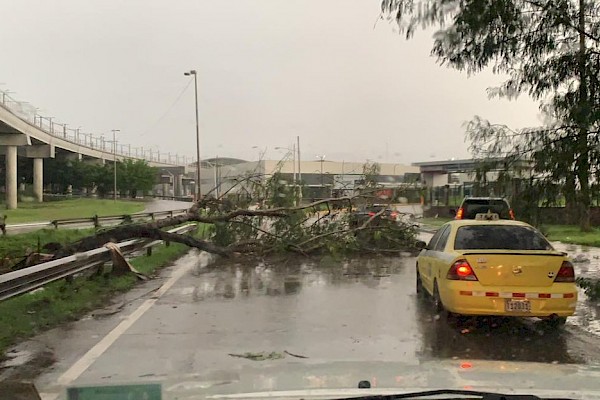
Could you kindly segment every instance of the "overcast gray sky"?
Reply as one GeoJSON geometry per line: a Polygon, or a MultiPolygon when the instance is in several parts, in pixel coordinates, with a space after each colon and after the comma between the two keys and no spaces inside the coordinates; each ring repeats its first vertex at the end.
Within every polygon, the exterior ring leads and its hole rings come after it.
{"type": "Polygon", "coordinates": [[[488,100],[485,89],[502,80],[488,72],[469,78],[465,74],[439,66],[429,55],[432,34],[421,32],[411,42],[398,35],[395,25],[381,20],[375,25],[381,3],[377,0],[174,0],[0,0],[0,58],[0,89],[10,89],[18,99],[29,101],[44,113],[86,132],[102,133],[121,128],[121,142],[195,156],[195,126],[192,84],[175,103],[190,78],[182,76],[185,70],[197,69],[199,76],[202,157],[229,156],[256,159],[258,152],[251,147],[269,148],[268,157],[282,156],[273,147],[291,145],[297,134],[301,138],[303,158],[312,159],[319,153],[330,159],[362,161],[366,159],[404,163],[469,156],[462,123],[477,114],[516,127],[538,125],[538,105],[525,98],[516,101],[488,100]]]}

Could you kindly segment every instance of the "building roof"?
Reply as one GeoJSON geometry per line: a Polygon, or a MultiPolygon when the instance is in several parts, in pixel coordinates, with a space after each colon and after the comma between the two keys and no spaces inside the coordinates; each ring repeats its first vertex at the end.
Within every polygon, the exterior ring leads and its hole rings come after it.
{"type": "MultiPolygon", "coordinates": [[[[201,164],[202,168],[212,168],[213,165],[217,163],[221,166],[228,165],[234,165],[238,164],[247,163],[248,161],[241,159],[226,157],[222,157],[216,158],[201,159],[201,164]]],[[[190,167],[194,167],[194,169],[196,165],[196,161],[187,165],[190,167]]]]}
{"type": "MultiPolygon", "coordinates": [[[[412,163],[412,165],[420,167],[421,172],[457,172],[472,171],[484,163],[501,163],[505,160],[501,158],[494,158],[490,159],[468,159],[446,160],[412,163]]],[[[518,160],[517,162],[520,167],[529,167],[533,163],[529,160],[518,160]]]]}

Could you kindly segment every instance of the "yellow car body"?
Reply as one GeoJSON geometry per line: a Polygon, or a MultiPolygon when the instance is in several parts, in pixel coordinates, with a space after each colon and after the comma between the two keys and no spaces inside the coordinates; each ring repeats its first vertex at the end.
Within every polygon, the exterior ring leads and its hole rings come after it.
{"type": "Polygon", "coordinates": [[[577,301],[577,292],[573,268],[565,254],[554,250],[544,237],[534,228],[523,222],[508,220],[455,220],[447,223],[440,228],[429,243],[421,252],[417,260],[417,291],[432,296],[438,309],[461,315],[491,315],[529,317],[559,317],[563,320],[574,314],[577,301]]]}

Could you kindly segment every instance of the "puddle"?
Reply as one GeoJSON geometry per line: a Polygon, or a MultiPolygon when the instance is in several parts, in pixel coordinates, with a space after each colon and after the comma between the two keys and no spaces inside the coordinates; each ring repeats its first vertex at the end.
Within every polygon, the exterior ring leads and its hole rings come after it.
{"type": "Polygon", "coordinates": [[[600,279],[600,248],[570,244],[566,244],[559,242],[550,242],[556,250],[566,252],[573,261],[574,268],[577,276],[596,279],[600,279]]]}
{"type": "Polygon", "coordinates": [[[397,274],[402,266],[397,260],[386,258],[360,258],[344,261],[337,261],[333,266],[331,260],[319,260],[295,261],[284,265],[262,261],[254,266],[250,266],[238,263],[211,271],[207,270],[200,274],[203,278],[196,286],[181,288],[180,294],[189,296],[196,302],[214,298],[233,299],[251,296],[280,296],[297,294],[307,288],[338,285],[347,282],[361,282],[368,287],[376,287],[383,285],[391,279],[392,274],[397,274]]]}

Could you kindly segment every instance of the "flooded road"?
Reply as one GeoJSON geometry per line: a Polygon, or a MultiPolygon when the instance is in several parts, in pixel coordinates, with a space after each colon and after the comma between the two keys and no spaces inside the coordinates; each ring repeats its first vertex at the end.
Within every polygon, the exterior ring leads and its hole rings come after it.
{"type": "Polygon", "coordinates": [[[559,331],[534,320],[511,320],[499,318],[476,318],[458,325],[438,318],[429,302],[418,299],[415,293],[415,258],[411,256],[366,258],[343,261],[328,259],[316,261],[297,260],[275,265],[263,262],[223,264],[210,267],[200,266],[197,253],[192,252],[166,271],[165,278],[186,271],[161,297],[151,297],[157,291],[145,289],[146,295],[140,300],[151,299],[152,303],[139,318],[132,322],[100,353],[94,347],[91,362],[79,371],[73,369],[87,349],[118,323],[128,322],[129,311],[99,320],[92,318],[36,339],[38,343],[46,341],[60,362],[37,378],[37,384],[49,391],[69,376],[75,384],[138,380],[149,377],[162,377],[193,372],[228,370],[257,362],[246,358],[259,357],[263,366],[273,366],[277,363],[396,362],[415,364],[440,360],[472,360],[527,361],[557,364],[598,364],[600,360],[600,338],[571,323],[559,331]]]}
{"type": "MultiPolygon", "coordinates": [[[[255,344],[237,350],[244,352],[287,350],[314,358],[345,360],[417,360],[455,357],[496,360],[574,363],[585,363],[600,359],[598,355],[587,352],[585,341],[579,343],[571,336],[579,334],[577,327],[569,327],[563,331],[557,331],[536,320],[517,320],[497,318],[478,318],[466,321],[458,325],[441,320],[433,311],[430,302],[417,299],[414,291],[415,277],[415,257],[398,258],[364,258],[338,263],[333,261],[292,263],[285,266],[262,264],[252,267],[239,264],[196,275],[196,285],[180,288],[164,299],[170,303],[209,310],[206,322],[213,328],[205,333],[210,346],[220,346],[228,336],[238,340],[228,327],[236,320],[236,325],[260,334],[269,333],[257,342],[270,344],[261,348],[255,344]]],[[[252,343],[254,335],[241,328],[238,332],[252,343]]]]}
{"type": "MultiPolygon", "coordinates": [[[[566,252],[573,261],[576,276],[585,278],[600,279],[600,249],[598,248],[569,244],[565,244],[560,242],[552,242],[553,247],[557,250],[566,252]]],[[[587,298],[583,290],[579,289],[579,299],[575,316],[571,317],[568,323],[574,324],[595,335],[600,336],[600,304],[587,301],[587,298]]]]}

